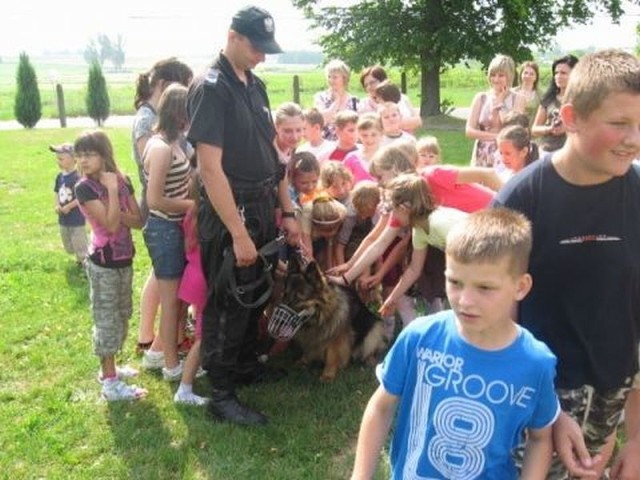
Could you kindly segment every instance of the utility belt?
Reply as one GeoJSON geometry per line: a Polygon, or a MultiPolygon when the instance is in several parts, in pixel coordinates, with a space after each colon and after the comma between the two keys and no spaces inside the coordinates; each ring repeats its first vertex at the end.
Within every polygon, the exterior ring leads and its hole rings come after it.
{"type": "Polygon", "coordinates": [[[243,204],[261,201],[276,194],[276,187],[277,183],[275,177],[271,177],[261,182],[250,182],[230,180],[230,185],[236,204],[243,204]]]}

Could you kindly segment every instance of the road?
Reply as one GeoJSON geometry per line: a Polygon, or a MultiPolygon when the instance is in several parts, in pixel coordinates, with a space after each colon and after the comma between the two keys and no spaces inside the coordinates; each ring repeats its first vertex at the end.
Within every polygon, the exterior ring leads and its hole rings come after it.
{"type": "MultiPolygon", "coordinates": [[[[133,115],[111,116],[105,122],[105,127],[129,127],[133,124],[133,115]]],[[[96,127],[95,122],[89,117],[73,117],[67,119],[67,126],[70,128],[92,128],[96,127]]],[[[34,128],[39,129],[45,129],[60,128],[60,123],[59,119],[41,119],[34,128]]],[[[9,121],[0,121],[0,130],[18,130],[24,128],[16,120],[9,121]]],[[[458,118],[466,119],[469,112],[469,108],[455,108],[451,115],[458,118]]]]}

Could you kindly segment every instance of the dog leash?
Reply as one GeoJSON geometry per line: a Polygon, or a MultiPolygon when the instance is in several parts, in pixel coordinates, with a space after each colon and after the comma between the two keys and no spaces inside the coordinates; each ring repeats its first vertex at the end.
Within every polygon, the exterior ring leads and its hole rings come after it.
{"type": "Polygon", "coordinates": [[[256,262],[260,262],[262,267],[262,271],[259,277],[252,281],[242,285],[238,285],[236,276],[234,271],[236,261],[232,246],[228,246],[223,253],[224,258],[215,282],[215,288],[219,290],[225,287],[240,305],[248,309],[256,308],[262,305],[271,297],[273,286],[273,280],[271,272],[272,266],[269,262],[266,257],[276,254],[285,240],[285,236],[281,233],[274,239],[262,246],[258,251],[258,256],[256,262]],[[252,302],[246,302],[241,297],[260,288],[265,288],[264,292],[257,299],[252,302]]]}

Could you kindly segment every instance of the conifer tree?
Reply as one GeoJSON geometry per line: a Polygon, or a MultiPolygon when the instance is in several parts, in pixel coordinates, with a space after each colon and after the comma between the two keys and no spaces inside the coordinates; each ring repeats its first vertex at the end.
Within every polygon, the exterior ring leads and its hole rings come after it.
{"type": "Polygon", "coordinates": [[[16,78],[17,89],[15,98],[14,111],[15,117],[18,122],[26,128],[33,128],[41,118],[42,112],[41,100],[35,71],[26,52],[21,52],[19,59],[19,63],[16,78]]]}
{"type": "Polygon", "coordinates": [[[110,111],[110,103],[105,79],[99,62],[94,62],[91,66],[89,71],[88,88],[86,99],[87,114],[96,122],[98,126],[102,126],[106,118],[108,118],[110,111]]]}

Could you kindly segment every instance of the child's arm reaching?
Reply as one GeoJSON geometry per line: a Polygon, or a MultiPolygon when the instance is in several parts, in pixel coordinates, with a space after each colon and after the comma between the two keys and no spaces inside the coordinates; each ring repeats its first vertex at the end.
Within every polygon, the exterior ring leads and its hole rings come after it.
{"type": "Polygon", "coordinates": [[[370,399],[364,413],[359,433],[353,472],[350,480],[364,480],[373,478],[382,447],[388,435],[399,398],[387,392],[384,387],[379,386],[370,399]]]}
{"type": "Polygon", "coordinates": [[[386,214],[381,216],[374,227],[362,241],[348,262],[339,265],[328,272],[331,275],[340,275],[351,269],[357,260],[378,237],[385,229],[390,215],[386,214]]]}
{"type": "Polygon", "coordinates": [[[379,314],[384,317],[393,313],[396,307],[395,305],[398,299],[409,290],[409,289],[418,279],[423,270],[425,262],[427,257],[428,247],[421,249],[414,249],[412,253],[411,261],[409,265],[402,275],[400,279],[379,310],[379,314]]]}
{"type": "Polygon", "coordinates": [[[401,238],[387,255],[383,258],[377,260],[375,269],[375,273],[367,278],[361,278],[361,283],[362,287],[367,289],[375,287],[381,283],[385,275],[391,271],[391,269],[404,260],[411,239],[411,235],[406,235],[401,238]]]}
{"type": "Polygon", "coordinates": [[[341,243],[340,241],[337,241],[335,245],[334,260],[334,261],[337,266],[341,265],[346,262],[345,261],[345,249],[346,245],[341,243]]]}
{"type": "Polygon", "coordinates": [[[347,282],[352,282],[383,254],[386,248],[389,246],[400,230],[400,228],[387,225],[384,230],[380,235],[366,250],[349,270],[342,275],[342,278],[347,282]]]}
{"type": "Polygon", "coordinates": [[[521,474],[521,480],[545,480],[550,466],[553,451],[552,432],[552,427],[549,426],[541,429],[529,429],[525,448],[524,457],[521,474]]]}

